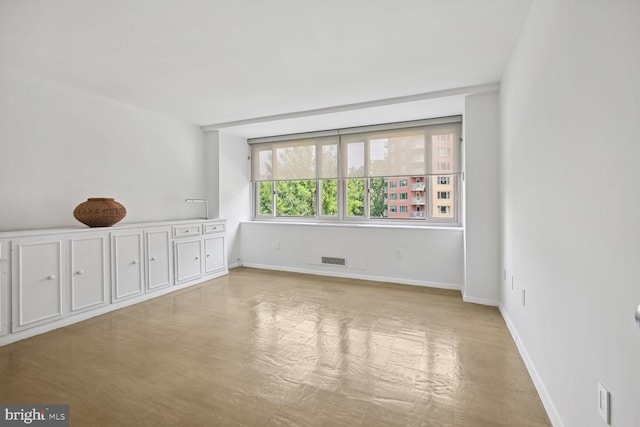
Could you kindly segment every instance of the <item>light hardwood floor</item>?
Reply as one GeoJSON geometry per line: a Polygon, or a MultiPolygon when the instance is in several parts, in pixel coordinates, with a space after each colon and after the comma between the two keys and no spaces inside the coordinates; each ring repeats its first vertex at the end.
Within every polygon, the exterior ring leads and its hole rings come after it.
{"type": "Polygon", "coordinates": [[[231,275],[0,348],[0,403],[69,403],[72,426],[260,426],[264,425],[305,426],[550,426],[537,393],[497,308],[463,303],[459,292],[362,281],[238,268],[231,275]]]}

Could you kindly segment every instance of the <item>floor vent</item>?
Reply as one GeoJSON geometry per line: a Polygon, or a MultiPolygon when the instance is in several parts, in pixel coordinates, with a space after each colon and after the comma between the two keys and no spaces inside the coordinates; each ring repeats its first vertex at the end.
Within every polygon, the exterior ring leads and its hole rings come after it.
{"type": "Polygon", "coordinates": [[[346,266],[346,258],[328,257],[323,257],[325,256],[321,257],[321,263],[324,264],[331,265],[346,266]]]}

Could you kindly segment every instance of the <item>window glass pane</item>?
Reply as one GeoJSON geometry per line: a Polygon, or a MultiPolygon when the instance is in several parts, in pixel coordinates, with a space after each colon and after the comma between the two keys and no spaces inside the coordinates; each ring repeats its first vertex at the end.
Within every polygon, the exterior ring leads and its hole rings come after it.
{"type": "Polygon", "coordinates": [[[294,180],[292,181],[280,181],[276,183],[277,199],[276,203],[277,211],[277,216],[302,217],[315,216],[316,194],[316,180],[294,180]]]}
{"type": "Polygon", "coordinates": [[[349,217],[364,216],[364,204],[365,200],[364,183],[364,178],[358,178],[356,179],[347,179],[347,200],[346,215],[349,217]]]}
{"type": "Polygon", "coordinates": [[[322,210],[321,215],[326,216],[337,216],[338,212],[338,180],[320,180],[321,189],[322,205],[322,210]]]}
{"type": "Polygon", "coordinates": [[[290,145],[276,148],[276,179],[281,180],[291,180],[316,179],[316,159],[315,155],[316,145],[290,145]]]}
{"type": "Polygon", "coordinates": [[[406,174],[425,174],[425,168],[424,162],[425,154],[425,132],[421,129],[413,129],[411,130],[397,130],[388,132],[369,134],[369,168],[368,175],[372,177],[394,176],[406,174]]]}
{"type": "Polygon", "coordinates": [[[454,164],[453,151],[454,134],[453,131],[445,132],[432,135],[431,139],[432,167],[431,171],[436,172],[453,173],[454,164]]]}
{"type": "Polygon", "coordinates": [[[258,184],[259,188],[258,215],[273,215],[273,183],[269,181],[270,182],[259,182],[258,184]]]}
{"type": "Polygon", "coordinates": [[[347,160],[346,164],[347,168],[346,175],[348,177],[364,177],[364,149],[365,145],[364,142],[354,142],[347,144],[347,160]]]}
{"type": "Polygon", "coordinates": [[[388,193],[388,178],[370,178],[370,218],[386,218],[388,215],[388,199],[387,201],[388,193]]]}
{"type": "Polygon", "coordinates": [[[272,151],[271,149],[263,151],[259,151],[258,158],[258,170],[259,180],[268,180],[272,179],[272,151]]]}
{"type": "Polygon", "coordinates": [[[455,180],[452,176],[439,176],[435,177],[431,177],[431,217],[435,219],[455,219],[455,202],[457,198],[455,180]]]}
{"type": "Polygon", "coordinates": [[[326,145],[322,145],[320,152],[321,158],[320,165],[320,173],[319,178],[338,178],[338,144],[328,144],[326,145]]]}
{"type": "Polygon", "coordinates": [[[389,198],[392,202],[389,207],[388,219],[426,219],[425,177],[421,175],[419,176],[398,177],[399,187],[393,187],[389,186],[388,191],[389,198]]]}

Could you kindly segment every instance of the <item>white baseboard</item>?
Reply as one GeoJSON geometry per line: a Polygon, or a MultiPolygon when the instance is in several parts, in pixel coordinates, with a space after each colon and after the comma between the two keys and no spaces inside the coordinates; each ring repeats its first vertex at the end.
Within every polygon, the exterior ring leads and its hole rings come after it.
{"type": "Polygon", "coordinates": [[[64,317],[60,319],[11,333],[0,337],[0,346],[2,346],[25,339],[76,323],[120,309],[184,289],[203,283],[228,274],[228,268],[209,275],[201,277],[185,283],[169,286],[142,294],[138,296],[112,303],[108,302],[101,307],[77,313],[69,313],[64,317]]]}
{"type": "Polygon", "coordinates": [[[237,263],[232,263],[228,265],[228,269],[232,269],[241,267],[244,265],[240,262],[235,262],[237,263]]]}
{"type": "Polygon", "coordinates": [[[544,407],[551,422],[554,427],[564,427],[564,424],[550,396],[527,351],[524,345],[520,339],[516,329],[503,305],[499,304],[498,306],[501,314],[524,361],[528,371],[533,381],[537,391],[542,401],[544,407]]]}
{"type": "Polygon", "coordinates": [[[466,302],[496,307],[499,306],[499,302],[494,300],[488,299],[469,296],[467,295],[463,292],[463,301],[466,302]]]}
{"type": "Polygon", "coordinates": [[[406,279],[390,277],[358,274],[342,272],[319,270],[291,267],[278,266],[250,263],[243,263],[243,266],[253,268],[280,271],[299,273],[333,277],[357,279],[409,285],[445,289],[461,291],[461,287],[459,285],[435,282],[431,282],[406,279]]]}

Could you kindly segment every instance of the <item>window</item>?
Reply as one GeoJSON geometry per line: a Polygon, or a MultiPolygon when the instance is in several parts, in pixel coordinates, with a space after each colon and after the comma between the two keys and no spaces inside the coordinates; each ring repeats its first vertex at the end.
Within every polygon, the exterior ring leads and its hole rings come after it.
{"type": "Polygon", "coordinates": [[[450,212],[450,206],[437,206],[438,213],[441,214],[449,214],[450,212]]]}
{"type": "Polygon", "coordinates": [[[461,119],[454,117],[398,124],[382,125],[249,140],[251,151],[254,204],[253,218],[279,220],[302,218],[332,221],[401,221],[426,224],[433,223],[458,224],[460,173],[460,145],[461,119]],[[393,206],[388,202],[402,200],[405,205],[393,206]]]}
{"type": "Polygon", "coordinates": [[[450,163],[448,162],[437,162],[437,170],[440,171],[446,172],[450,170],[450,163]]]}

